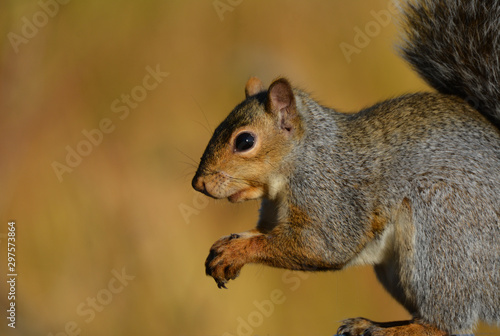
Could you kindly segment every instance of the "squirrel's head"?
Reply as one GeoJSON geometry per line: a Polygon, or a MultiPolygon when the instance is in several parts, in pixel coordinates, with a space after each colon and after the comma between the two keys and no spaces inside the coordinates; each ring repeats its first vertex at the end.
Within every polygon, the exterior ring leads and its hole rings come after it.
{"type": "Polygon", "coordinates": [[[302,135],[302,124],[297,109],[295,97],[292,87],[285,78],[276,79],[266,91],[260,79],[250,78],[245,88],[246,99],[234,109],[216,129],[201,159],[200,164],[192,182],[193,188],[207,195],[218,199],[227,198],[232,202],[237,202],[265,197],[274,198],[284,186],[283,170],[285,158],[302,135]]]}

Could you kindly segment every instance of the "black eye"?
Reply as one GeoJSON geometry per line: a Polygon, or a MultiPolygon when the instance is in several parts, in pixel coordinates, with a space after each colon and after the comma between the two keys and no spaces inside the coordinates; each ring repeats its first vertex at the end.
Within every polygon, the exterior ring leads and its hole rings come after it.
{"type": "Polygon", "coordinates": [[[236,137],[235,142],[235,151],[239,152],[243,152],[246,151],[250,149],[254,146],[255,142],[255,138],[252,134],[247,132],[243,132],[236,137]]]}

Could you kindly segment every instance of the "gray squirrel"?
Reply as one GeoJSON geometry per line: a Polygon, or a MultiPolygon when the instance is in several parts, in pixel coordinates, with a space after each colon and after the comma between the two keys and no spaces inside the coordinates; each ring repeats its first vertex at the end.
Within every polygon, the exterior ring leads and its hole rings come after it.
{"type": "Polygon", "coordinates": [[[236,202],[258,199],[262,201],[259,220],[255,229],[219,238],[211,248],[205,264],[207,274],[213,277],[220,289],[238,276],[244,264],[257,263],[291,270],[316,271],[339,270],[352,265],[373,265],[378,278],[391,295],[413,315],[412,321],[380,323],[361,318],[345,319],[336,333],[351,336],[425,335],[430,336],[473,331],[479,320],[495,325],[500,325],[500,0],[410,0],[401,6],[403,38],[399,47],[403,56],[437,92],[409,94],[379,103],[354,114],[344,114],[320,105],[306,93],[293,87],[286,78],[278,78],[266,89],[258,78],[251,78],[245,87],[246,97],[216,129],[203,155],[192,184],[195,189],[211,197],[236,202]]]}

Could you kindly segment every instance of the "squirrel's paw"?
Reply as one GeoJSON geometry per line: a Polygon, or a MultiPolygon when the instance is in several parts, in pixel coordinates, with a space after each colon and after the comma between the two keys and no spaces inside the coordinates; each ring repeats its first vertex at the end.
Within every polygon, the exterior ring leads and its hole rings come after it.
{"type": "Polygon", "coordinates": [[[245,263],[247,259],[246,251],[246,247],[248,243],[248,238],[242,238],[237,234],[231,234],[231,235],[223,237],[214,243],[205,262],[206,274],[213,277],[219,288],[226,288],[225,284],[230,280],[235,279],[239,274],[242,267],[245,263]]]}
{"type": "Polygon", "coordinates": [[[337,331],[337,335],[342,336],[340,335],[351,336],[375,336],[380,334],[376,333],[376,329],[381,329],[373,322],[367,319],[358,317],[359,318],[353,318],[344,320],[341,322],[342,324],[337,331]]]}

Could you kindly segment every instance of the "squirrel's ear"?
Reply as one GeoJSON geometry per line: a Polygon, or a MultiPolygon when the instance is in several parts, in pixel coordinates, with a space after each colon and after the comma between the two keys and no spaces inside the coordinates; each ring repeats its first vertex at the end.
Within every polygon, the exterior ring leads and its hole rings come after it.
{"type": "Polygon", "coordinates": [[[247,82],[245,88],[245,92],[246,98],[257,94],[266,90],[261,80],[255,77],[251,77],[247,82]]]}
{"type": "Polygon", "coordinates": [[[279,78],[272,83],[268,91],[268,102],[267,107],[268,111],[278,116],[282,128],[288,131],[292,131],[294,122],[297,116],[294,93],[291,86],[287,79],[283,78],[279,78]]]}

